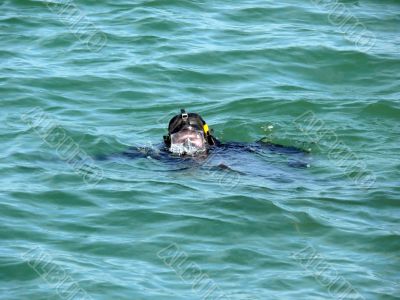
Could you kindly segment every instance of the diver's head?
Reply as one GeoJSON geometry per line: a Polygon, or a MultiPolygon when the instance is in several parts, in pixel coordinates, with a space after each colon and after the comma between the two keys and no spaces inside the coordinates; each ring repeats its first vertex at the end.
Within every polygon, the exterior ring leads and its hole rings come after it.
{"type": "Polygon", "coordinates": [[[209,131],[208,126],[199,114],[191,113],[186,113],[184,109],[182,109],[180,114],[175,116],[170,120],[168,128],[168,136],[164,136],[164,141],[166,146],[170,152],[180,155],[194,155],[207,152],[209,146],[214,145],[214,140],[209,131]]]}

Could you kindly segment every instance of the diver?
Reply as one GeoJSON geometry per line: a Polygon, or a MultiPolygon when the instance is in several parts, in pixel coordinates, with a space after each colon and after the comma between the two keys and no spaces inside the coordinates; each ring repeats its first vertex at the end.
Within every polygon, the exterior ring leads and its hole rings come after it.
{"type": "Polygon", "coordinates": [[[192,156],[206,153],[214,146],[219,146],[222,144],[212,135],[211,135],[209,127],[201,116],[195,113],[188,113],[183,109],[181,109],[181,114],[174,116],[170,121],[168,127],[168,135],[163,137],[165,146],[168,151],[174,154],[181,155],[190,155],[192,156]]]}
{"type": "Polygon", "coordinates": [[[150,158],[175,163],[184,161],[191,164],[200,165],[205,161],[209,161],[210,154],[224,159],[218,163],[216,167],[225,169],[227,168],[231,169],[231,165],[235,160],[242,164],[249,159],[242,156],[245,153],[251,153],[261,156],[265,155],[265,151],[287,155],[298,155],[293,159],[287,159],[289,166],[293,167],[304,168],[309,167],[309,162],[304,160],[308,152],[300,148],[271,143],[262,139],[256,142],[251,143],[231,142],[223,143],[213,136],[212,131],[202,117],[196,113],[188,113],[182,108],[181,113],[175,116],[169,121],[168,128],[168,134],[164,137],[164,143],[157,147],[131,147],[121,155],[131,158],[150,158]]]}

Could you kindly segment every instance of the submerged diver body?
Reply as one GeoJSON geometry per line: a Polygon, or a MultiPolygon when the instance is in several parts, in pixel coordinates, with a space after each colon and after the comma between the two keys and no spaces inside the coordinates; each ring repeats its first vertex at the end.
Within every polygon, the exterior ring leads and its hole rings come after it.
{"type": "Polygon", "coordinates": [[[262,175],[262,168],[260,164],[265,163],[265,156],[273,153],[285,155],[290,167],[305,168],[309,166],[305,156],[307,152],[301,149],[294,147],[281,145],[261,140],[253,143],[230,142],[226,143],[221,142],[212,135],[207,124],[201,116],[195,113],[187,113],[183,108],[180,114],[173,117],[170,121],[168,127],[168,135],[164,136],[164,143],[158,147],[131,147],[121,155],[130,158],[150,158],[162,161],[175,166],[180,165],[179,170],[195,167],[201,167],[205,165],[217,169],[229,170],[240,173],[248,173],[237,165],[245,165],[253,170],[261,170],[258,175],[262,175]],[[248,159],[249,153],[254,159],[248,159]],[[254,156],[259,157],[256,160],[254,156]]]}

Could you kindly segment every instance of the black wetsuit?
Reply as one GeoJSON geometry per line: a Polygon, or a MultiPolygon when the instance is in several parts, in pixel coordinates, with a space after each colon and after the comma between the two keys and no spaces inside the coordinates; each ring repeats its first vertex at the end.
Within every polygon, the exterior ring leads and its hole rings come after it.
{"type": "Polygon", "coordinates": [[[305,168],[309,166],[309,157],[308,152],[299,148],[290,146],[285,146],[268,142],[259,141],[251,143],[234,142],[222,143],[218,142],[217,146],[211,146],[206,153],[193,156],[181,156],[171,153],[165,145],[160,145],[156,147],[131,147],[127,150],[119,154],[115,154],[104,158],[119,158],[124,157],[132,159],[143,158],[149,158],[161,161],[169,165],[173,166],[175,170],[180,170],[189,168],[205,166],[220,169],[227,169],[241,173],[244,172],[233,167],[234,165],[253,164],[252,169],[257,169],[257,164],[255,157],[265,157],[258,162],[260,164],[266,164],[266,156],[271,155],[280,155],[284,156],[284,160],[290,167],[299,168],[305,168]],[[249,153],[253,158],[249,162],[249,153]]]}

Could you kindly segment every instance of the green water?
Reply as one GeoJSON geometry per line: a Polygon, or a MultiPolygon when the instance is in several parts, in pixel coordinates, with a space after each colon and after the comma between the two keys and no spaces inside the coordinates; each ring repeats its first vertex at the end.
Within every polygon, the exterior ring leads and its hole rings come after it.
{"type": "Polygon", "coordinates": [[[396,1],[246,1],[176,0],[104,1],[76,0],[68,6],[28,0],[0,0],[0,140],[2,147],[0,163],[0,299],[400,299],[400,196],[400,125],[400,3],[396,1]],[[223,163],[250,171],[237,177],[207,168],[171,172],[171,165],[148,158],[99,160],[98,156],[121,152],[134,145],[151,147],[161,141],[168,121],[182,107],[201,114],[222,141],[250,142],[264,137],[269,141],[311,149],[309,169],[288,168],[286,156],[272,153],[258,159],[264,165],[259,167],[252,157],[223,163]]]}

